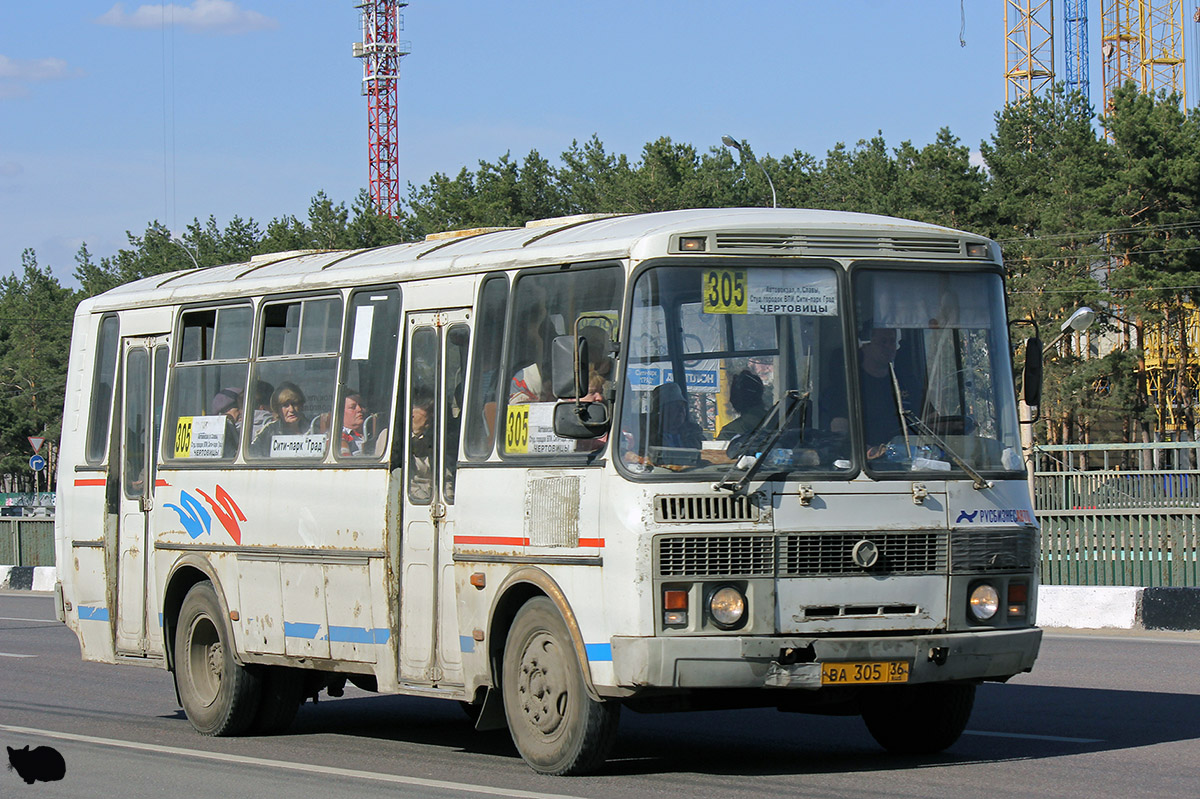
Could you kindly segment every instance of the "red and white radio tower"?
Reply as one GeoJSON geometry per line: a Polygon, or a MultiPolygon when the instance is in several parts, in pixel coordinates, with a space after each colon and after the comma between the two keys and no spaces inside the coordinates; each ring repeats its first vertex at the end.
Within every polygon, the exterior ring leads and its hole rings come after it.
{"type": "Polygon", "coordinates": [[[398,33],[404,28],[401,10],[409,4],[392,0],[363,0],[355,6],[361,10],[363,40],[353,44],[353,55],[363,61],[362,93],[368,98],[369,191],[379,214],[397,218],[400,194],[398,131],[398,87],[400,60],[410,52],[409,42],[398,41],[398,33]]]}

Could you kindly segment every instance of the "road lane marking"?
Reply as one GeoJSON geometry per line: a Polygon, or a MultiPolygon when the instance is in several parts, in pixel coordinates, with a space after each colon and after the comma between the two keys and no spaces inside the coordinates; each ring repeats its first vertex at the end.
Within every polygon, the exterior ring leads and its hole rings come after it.
{"type": "Polygon", "coordinates": [[[31,622],[43,623],[50,622],[56,622],[57,620],[52,618],[46,619],[18,618],[20,617],[0,617],[0,621],[8,621],[31,622]]]}
{"type": "Polygon", "coordinates": [[[23,658],[33,658],[37,655],[10,653],[0,652],[0,657],[23,658]]]}
{"type": "Polygon", "coordinates": [[[388,774],[245,756],[105,738],[0,724],[0,730],[19,734],[40,736],[54,739],[178,756],[317,774],[460,792],[527,799],[585,799],[580,796],[526,791],[388,774]]]}
{"type": "Polygon", "coordinates": [[[1103,739],[1080,738],[1033,734],[984,731],[965,730],[962,735],[968,735],[1035,740],[1057,742],[1089,744],[1094,743],[1102,743],[1103,739]]]}

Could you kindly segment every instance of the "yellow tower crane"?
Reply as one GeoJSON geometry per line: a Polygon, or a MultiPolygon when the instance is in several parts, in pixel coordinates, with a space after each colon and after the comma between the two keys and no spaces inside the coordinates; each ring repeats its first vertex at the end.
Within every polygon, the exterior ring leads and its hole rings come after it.
{"type": "Polygon", "coordinates": [[[1184,108],[1187,108],[1184,48],[1184,0],[1101,0],[1102,20],[1101,52],[1103,71],[1104,113],[1111,113],[1113,93],[1128,81],[1133,81],[1143,93],[1154,94],[1161,90],[1180,95],[1184,108]]]}
{"type": "Polygon", "coordinates": [[[1054,58],[1054,23],[1053,0],[1005,0],[1005,60],[1006,104],[1014,104],[1030,98],[1053,86],[1055,77],[1054,58]]]}

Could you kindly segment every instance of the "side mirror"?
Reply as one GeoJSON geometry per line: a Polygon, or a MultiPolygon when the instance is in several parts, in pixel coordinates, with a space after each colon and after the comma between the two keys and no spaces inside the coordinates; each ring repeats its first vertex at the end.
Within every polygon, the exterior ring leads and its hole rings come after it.
{"type": "Polygon", "coordinates": [[[555,405],[553,420],[554,433],[560,437],[576,439],[586,439],[595,438],[608,432],[611,426],[609,406],[607,402],[562,402],[555,405]]]}
{"type": "Polygon", "coordinates": [[[1043,348],[1040,338],[1035,336],[1026,340],[1026,349],[1022,383],[1023,397],[1026,404],[1033,407],[1040,406],[1043,380],[1043,348]]]}
{"type": "Polygon", "coordinates": [[[551,384],[554,395],[560,399],[584,396],[588,380],[587,367],[589,354],[586,338],[566,335],[555,337],[552,342],[551,351],[551,384]]]}

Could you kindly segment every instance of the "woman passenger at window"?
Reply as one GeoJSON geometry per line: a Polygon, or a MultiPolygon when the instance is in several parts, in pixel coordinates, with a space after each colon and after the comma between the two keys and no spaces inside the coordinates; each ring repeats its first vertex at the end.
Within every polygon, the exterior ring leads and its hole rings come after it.
{"type": "Polygon", "coordinates": [[[258,434],[251,446],[252,453],[266,457],[271,455],[271,442],[275,435],[297,435],[306,433],[310,421],[304,414],[305,396],[298,386],[290,382],[283,382],[275,390],[271,398],[271,408],[274,418],[258,434]]]}

